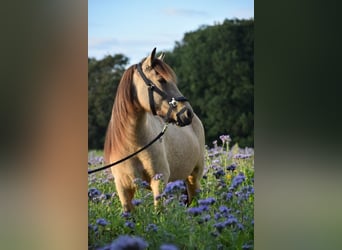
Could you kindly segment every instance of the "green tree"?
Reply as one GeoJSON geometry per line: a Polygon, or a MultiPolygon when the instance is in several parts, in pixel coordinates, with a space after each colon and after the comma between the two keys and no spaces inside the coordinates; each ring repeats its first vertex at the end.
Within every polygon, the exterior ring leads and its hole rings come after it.
{"type": "Polygon", "coordinates": [[[206,141],[208,145],[222,134],[229,134],[232,138],[233,142],[239,142],[240,146],[254,146],[254,59],[253,55],[254,51],[254,20],[235,20],[226,20],[221,24],[210,26],[202,26],[197,31],[186,33],[182,41],[176,42],[174,50],[166,54],[166,62],[170,64],[174,69],[178,77],[179,83],[179,87],[183,94],[188,97],[195,111],[199,116],[204,124],[206,132],[206,141]]]}

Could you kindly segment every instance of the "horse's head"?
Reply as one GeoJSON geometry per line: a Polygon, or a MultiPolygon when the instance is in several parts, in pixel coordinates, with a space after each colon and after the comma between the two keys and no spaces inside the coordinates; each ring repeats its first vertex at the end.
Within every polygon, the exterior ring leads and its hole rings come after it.
{"type": "Polygon", "coordinates": [[[163,118],[167,122],[174,123],[179,126],[185,126],[191,123],[193,116],[193,111],[188,101],[180,92],[176,84],[176,76],[172,69],[167,64],[163,62],[163,54],[157,58],[155,57],[156,53],[156,48],[154,48],[150,56],[149,56],[137,65],[135,74],[134,75],[134,83],[138,100],[141,106],[145,111],[150,112],[163,118]]]}

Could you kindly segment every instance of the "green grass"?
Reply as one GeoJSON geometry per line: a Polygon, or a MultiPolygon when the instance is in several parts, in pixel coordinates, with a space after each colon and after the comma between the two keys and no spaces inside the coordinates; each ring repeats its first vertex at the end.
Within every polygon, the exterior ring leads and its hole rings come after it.
{"type": "MultiPolygon", "coordinates": [[[[88,241],[89,249],[96,249],[108,245],[121,235],[138,236],[148,243],[148,249],[160,249],[161,244],[171,244],[180,249],[253,249],[254,241],[254,153],[240,150],[237,145],[230,149],[227,142],[219,146],[215,142],[214,147],[206,150],[206,168],[204,177],[201,181],[201,190],[189,208],[185,206],[178,200],[182,198],[181,191],[172,194],[173,200],[168,196],[161,199],[162,206],[159,210],[154,209],[152,192],[140,186],[135,196],[135,200],[141,201],[132,214],[123,217],[121,206],[115,190],[114,181],[109,171],[104,171],[88,176],[88,189],[96,192],[88,198],[88,241]],[[109,223],[103,226],[97,223],[97,220],[103,218],[109,223]],[[213,200],[213,204],[202,205],[208,197],[213,200]],[[235,170],[226,169],[231,165],[235,166],[235,170]],[[232,183],[240,177],[241,183],[232,183]],[[199,211],[197,216],[192,213],[195,209],[199,211]]],[[[100,165],[102,151],[91,151],[89,155],[90,168],[102,166],[100,165]]]]}

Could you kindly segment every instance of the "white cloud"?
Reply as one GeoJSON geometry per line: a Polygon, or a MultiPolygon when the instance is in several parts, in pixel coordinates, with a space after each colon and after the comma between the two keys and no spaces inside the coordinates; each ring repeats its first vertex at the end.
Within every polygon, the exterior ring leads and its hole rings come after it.
{"type": "Polygon", "coordinates": [[[163,9],[163,12],[168,15],[171,16],[181,16],[186,17],[201,16],[201,17],[205,16],[209,16],[209,14],[208,13],[204,11],[193,10],[187,9],[173,8],[169,8],[167,9],[163,9]]]}

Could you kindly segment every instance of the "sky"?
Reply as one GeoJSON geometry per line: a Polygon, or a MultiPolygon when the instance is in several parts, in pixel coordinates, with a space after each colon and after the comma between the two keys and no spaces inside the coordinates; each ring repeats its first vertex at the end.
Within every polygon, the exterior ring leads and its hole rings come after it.
{"type": "Polygon", "coordinates": [[[171,51],[174,47],[176,41],[181,42],[186,32],[194,31],[203,25],[213,25],[218,23],[222,23],[225,19],[234,19],[232,18],[247,19],[254,18],[254,0],[155,0],[88,0],[88,57],[93,57],[97,59],[101,59],[107,55],[113,55],[121,53],[129,58],[129,65],[139,62],[143,58],[150,54],[153,48],[157,46],[157,52],[166,51],[171,51]]]}

